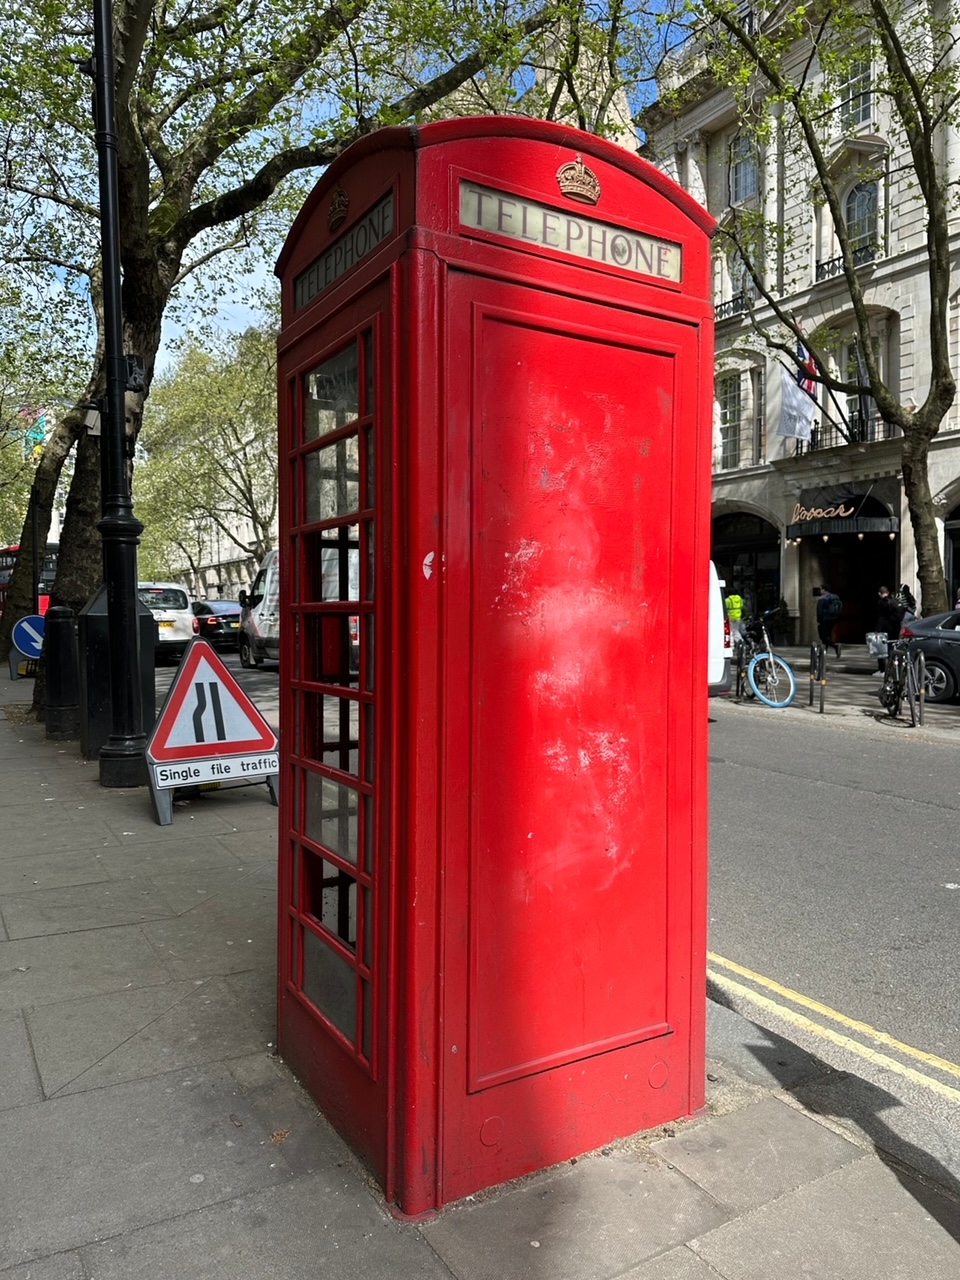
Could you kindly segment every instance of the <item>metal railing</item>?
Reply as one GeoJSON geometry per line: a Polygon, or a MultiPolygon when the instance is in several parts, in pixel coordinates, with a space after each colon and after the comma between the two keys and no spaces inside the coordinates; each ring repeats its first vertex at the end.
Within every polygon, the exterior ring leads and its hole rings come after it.
{"type": "Polygon", "coordinates": [[[750,300],[745,292],[741,291],[725,302],[714,305],[715,320],[719,322],[729,319],[748,310],[750,305],[750,300]]]}
{"type": "Polygon", "coordinates": [[[845,432],[835,425],[825,421],[815,423],[812,429],[810,441],[796,441],[795,456],[799,456],[805,453],[852,444],[874,443],[895,438],[901,434],[899,429],[881,419],[878,414],[864,419],[854,413],[849,420],[845,432]]]}
{"type": "MultiPolygon", "coordinates": [[[[817,282],[833,278],[842,274],[844,267],[842,255],[831,259],[817,261],[816,266],[815,278],[817,282]]],[[[852,254],[854,266],[857,267],[876,260],[879,256],[879,247],[875,244],[867,244],[853,249],[852,254]]]]}

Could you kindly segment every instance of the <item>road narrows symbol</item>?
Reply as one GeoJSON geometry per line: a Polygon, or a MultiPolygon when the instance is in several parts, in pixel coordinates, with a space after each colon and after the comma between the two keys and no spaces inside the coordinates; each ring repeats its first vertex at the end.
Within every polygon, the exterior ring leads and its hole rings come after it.
{"type": "Polygon", "coordinates": [[[196,706],[192,718],[195,740],[198,744],[206,741],[203,723],[203,716],[207,709],[207,689],[209,689],[210,705],[213,715],[216,741],[225,742],[227,738],[220,696],[219,684],[214,680],[207,682],[199,681],[195,682],[196,706]]]}

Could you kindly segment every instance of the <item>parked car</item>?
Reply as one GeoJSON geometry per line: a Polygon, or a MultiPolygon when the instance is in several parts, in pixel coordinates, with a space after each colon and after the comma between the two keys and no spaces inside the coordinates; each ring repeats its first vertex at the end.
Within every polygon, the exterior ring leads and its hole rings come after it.
{"type": "Polygon", "coordinates": [[[239,644],[241,605],[236,601],[218,600],[214,601],[196,601],[191,605],[198,624],[198,635],[217,648],[236,650],[239,644]]]}
{"type": "Polygon", "coordinates": [[[168,659],[180,660],[188,643],[199,630],[187,592],[181,584],[145,582],[137,584],[138,597],[152,612],[158,626],[155,659],[158,663],[168,659]]]}
{"type": "Polygon", "coordinates": [[[932,702],[942,702],[954,697],[960,688],[960,611],[952,611],[923,618],[916,618],[904,623],[901,629],[901,637],[911,640],[910,647],[911,652],[922,651],[925,659],[928,681],[928,700],[932,702]]]}

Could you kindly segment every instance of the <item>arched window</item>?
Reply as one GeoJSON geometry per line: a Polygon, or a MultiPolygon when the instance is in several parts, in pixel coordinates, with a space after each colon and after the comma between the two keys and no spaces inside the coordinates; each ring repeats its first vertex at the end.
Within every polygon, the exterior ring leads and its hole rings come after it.
{"type": "Polygon", "coordinates": [[[878,246],[878,183],[873,180],[859,183],[847,193],[844,208],[845,222],[852,250],[872,257],[878,246]]]}

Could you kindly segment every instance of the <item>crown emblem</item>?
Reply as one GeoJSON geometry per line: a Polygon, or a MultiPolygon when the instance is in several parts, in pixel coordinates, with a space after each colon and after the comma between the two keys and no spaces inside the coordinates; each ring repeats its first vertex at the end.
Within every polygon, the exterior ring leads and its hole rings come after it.
{"type": "Polygon", "coordinates": [[[335,230],[346,218],[349,204],[349,198],[343,189],[338,185],[334,190],[328,212],[327,223],[329,231],[335,230]]]}
{"type": "Polygon", "coordinates": [[[600,183],[594,172],[583,163],[582,158],[578,153],[574,160],[562,166],[557,172],[556,176],[561,193],[570,198],[584,203],[595,204],[599,201],[601,190],[600,183]]]}

